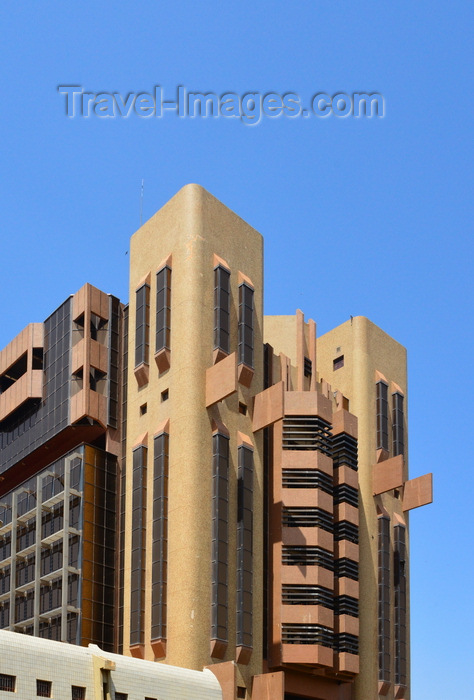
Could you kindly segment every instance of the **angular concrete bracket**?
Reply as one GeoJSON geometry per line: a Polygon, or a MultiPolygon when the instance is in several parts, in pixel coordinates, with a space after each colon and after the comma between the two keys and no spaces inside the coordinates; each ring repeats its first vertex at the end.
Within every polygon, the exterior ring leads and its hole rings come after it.
{"type": "Polygon", "coordinates": [[[223,659],[227,650],[227,646],[228,646],[227,642],[219,640],[213,639],[210,644],[210,657],[215,658],[223,659]]]}
{"type": "Polygon", "coordinates": [[[142,387],[148,384],[149,378],[149,365],[146,363],[142,363],[136,367],[135,366],[134,373],[137,381],[138,387],[142,387]]]}
{"type": "Polygon", "coordinates": [[[420,477],[410,480],[405,483],[402,505],[403,511],[407,511],[418,507],[432,503],[433,499],[432,473],[428,473],[420,477]]]}
{"type": "Polygon", "coordinates": [[[151,641],[151,645],[155,658],[155,659],[166,658],[166,640],[162,639],[156,639],[151,641]]]}
{"type": "Polygon", "coordinates": [[[236,646],[236,663],[246,665],[249,663],[252,653],[252,648],[244,646],[236,646]]]}
{"type": "Polygon", "coordinates": [[[284,382],[281,381],[261,392],[255,396],[252,430],[255,432],[262,429],[283,418],[284,414],[284,382]]]}
{"type": "Polygon", "coordinates": [[[242,363],[238,365],[238,382],[244,386],[248,388],[250,387],[254,374],[254,370],[242,363]]]}
{"type": "Polygon", "coordinates": [[[373,496],[395,489],[403,488],[403,472],[404,462],[402,454],[373,465],[373,496]]]}
{"type": "Polygon", "coordinates": [[[145,657],[145,648],[143,644],[138,644],[134,645],[129,647],[129,648],[131,656],[135,658],[139,658],[144,659],[145,657]]]}
{"type": "Polygon", "coordinates": [[[165,371],[170,368],[170,349],[164,348],[159,351],[155,353],[154,358],[159,371],[161,373],[165,371]]]}
{"type": "Polygon", "coordinates": [[[215,348],[213,352],[213,364],[215,364],[219,362],[225,358],[228,357],[228,353],[219,348],[215,348]]]}
{"type": "Polygon", "coordinates": [[[237,370],[236,354],[235,352],[206,370],[206,408],[224,399],[237,391],[238,387],[237,370]]]}

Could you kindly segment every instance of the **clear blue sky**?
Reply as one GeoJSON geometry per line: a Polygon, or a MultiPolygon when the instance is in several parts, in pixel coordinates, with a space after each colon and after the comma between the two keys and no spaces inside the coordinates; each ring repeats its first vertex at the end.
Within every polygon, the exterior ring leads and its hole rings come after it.
{"type": "Polygon", "coordinates": [[[320,334],[356,315],[366,315],[409,349],[410,475],[435,472],[435,504],[411,513],[413,700],[472,697],[472,685],[465,670],[471,665],[472,598],[471,515],[473,490],[472,427],[473,373],[466,359],[473,349],[472,241],[473,203],[472,193],[473,131],[472,48],[473,6],[464,1],[381,2],[377,1],[228,2],[56,0],[4,1],[0,7],[0,53],[1,225],[0,348],[32,320],[40,321],[86,281],[127,300],[128,240],[139,224],[140,182],[145,179],[143,214],[146,220],[185,183],[198,181],[265,236],[266,313],[292,313],[299,307],[317,321],[320,334]],[[92,92],[149,92],[158,84],[172,100],[178,84],[202,92],[295,92],[306,102],[315,93],[379,92],[385,96],[386,116],[382,119],[267,118],[254,127],[232,119],[181,119],[170,113],[162,119],[67,118],[57,85],[77,84],[92,92]]]}

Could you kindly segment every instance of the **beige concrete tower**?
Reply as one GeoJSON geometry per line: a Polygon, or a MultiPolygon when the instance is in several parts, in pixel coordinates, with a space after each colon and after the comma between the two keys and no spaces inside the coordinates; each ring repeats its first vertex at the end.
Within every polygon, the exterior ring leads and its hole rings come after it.
{"type": "Polygon", "coordinates": [[[357,316],[316,340],[314,322],[305,323],[300,310],[293,316],[265,317],[265,340],[271,347],[272,387],[256,399],[257,426],[272,426],[273,457],[269,467],[270,526],[269,545],[270,635],[268,663],[275,679],[267,697],[293,696],[331,700],[410,699],[409,640],[408,510],[432,501],[431,474],[408,481],[406,350],[366,318],[357,316]],[[283,384],[283,397],[278,386],[278,378],[283,384]],[[327,441],[320,427],[325,426],[327,441]]]}
{"type": "Polygon", "coordinates": [[[407,377],[405,348],[366,318],[357,316],[318,339],[318,368],[321,376],[348,400],[351,412],[358,416],[359,529],[360,567],[360,647],[361,671],[355,682],[356,698],[382,697],[392,700],[396,698],[410,699],[409,639],[408,511],[431,501],[431,474],[408,482],[407,413],[407,377]]]}
{"type": "Polygon", "coordinates": [[[262,671],[262,489],[261,438],[253,435],[251,427],[252,397],[263,389],[262,313],[263,241],[259,234],[202,188],[188,184],[132,237],[130,253],[130,288],[126,430],[123,651],[132,655],[198,670],[217,663],[220,680],[233,686],[250,687],[251,676],[262,671]]]}

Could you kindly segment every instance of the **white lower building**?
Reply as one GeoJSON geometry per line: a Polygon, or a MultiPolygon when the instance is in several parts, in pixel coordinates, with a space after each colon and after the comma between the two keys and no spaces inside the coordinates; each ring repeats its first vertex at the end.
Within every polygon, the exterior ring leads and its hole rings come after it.
{"type": "Polygon", "coordinates": [[[210,670],[200,672],[104,652],[97,646],[80,647],[7,631],[0,630],[0,698],[8,698],[7,692],[14,692],[19,700],[31,700],[36,697],[47,697],[64,700],[222,700],[222,691],[219,682],[210,670]]]}

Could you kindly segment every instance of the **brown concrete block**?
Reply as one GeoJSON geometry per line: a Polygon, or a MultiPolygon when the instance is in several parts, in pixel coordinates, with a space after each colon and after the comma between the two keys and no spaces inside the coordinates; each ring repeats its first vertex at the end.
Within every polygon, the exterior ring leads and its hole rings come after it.
{"type": "Polygon", "coordinates": [[[93,339],[88,339],[89,347],[89,351],[90,365],[95,368],[103,372],[107,373],[108,369],[108,348],[104,345],[93,339]]]}
{"type": "Polygon", "coordinates": [[[433,476],[431,472],[420,477],[407,481],[404,486],[404,490],[402,506],[404,512],[433,502],[433,476]]]}
{"type": "Polygon", "coordinates": [[[335,682],[335,678],[303,673],[297,671],[293,672],[288,670],[285,673],[285,689],[287,693],[300,697],[316,698],[319,700],[353,700],[353,683],[339,680],[335,682]]]}
{"type": "Polygon", "coordinates": [[[275,673],[267,673],[259,675],[255,675],[253,678],[252,695],[252,700],[284,700],[285,684],[285,674],[282,672],[277,672],[275,673]]]}
{"type": "Polygon", "coordinates": [[[319,624],[332,629],[334,628],[334,615],[333,611],[320,605],[281,605],[281,619],[282,623],[299,624],[319,624]]]}
{"type": "Polygon", "coordinates": [[[282,543],[286,545],[305,546],[318,546],[332,552],[333,550],[334,543],[332,534],[317,527],[306,527],[302,528],[290,527],[282,527],[282,543]]]}
{"type": "Polygon", "coordinates": [[[228,661],[210,665],[205,667],[211,671],[216,677],[222,689],[222,700],[235,700],[236,690],[236,677],[237,665],[232,661],[228,661]]]}
{"type": "Polygon", "coordinates": [[[255,396],[252,428],[254,432],[262,429],[283,418],[284,412],[284,386],[283,382],[279,382],[255,396]]]}
{"type": "Polygon", "coordinates": [[[359,545],[356,544],[347,540],[342,540],[335,543],[334,547],[335,551],[335,559],[346,558],[359,563],[359,545]]]}
{"type": "Polygon", "coordinates": [[[282,644],[282,663],[308,664],[327,667],[329,668],[333,667],[333,653],[332,649],[318,645],[302,644],[282,644]]]}
{"type": "Polygon", "coordinates": [[[238,387],[237,374],[236,354],[235,352],[224,359],[206,370],[206,409],[236,392],[238,387]]]}
{"type": "Polygon", "coordinates": [[[399,455],[373,465],[373,494],[378,495],[392,490],[401,488],[403,484],[403,478],[404,462],[403,455],[399,455]]]}
{"type": "Polygon", "coordinates": [[[332,572],[319,566],[293,566],[281,565],[281,582],[286,584],[307,585],[318,585],[332,590],[334,586],[334,576],[332,572]]]}
{"type": "Polygon", "coordinates": [[[347,633],[359,637],[359,619],[355,617],[348,615],[343,615],[337,615],[335,618],[337,631],[340,633],[347,633]]]}
{"type": "Polygon", "coordinates": [[[282,503],[284,506],[291,507],[295,506],[298,507],[317,507],[323,509],[329,513],[333,512],[333,497],[320,489],[297,489],[289,488],[291,489],[282,488],[282,503]]]}
{"type": "Polygon", "coordinates": [[[359,582],[345,577],[341,577],[335,580],[335,595],[339,596],[342,595],[346,595],[354,598],[359,599],[359,582]]]}
{"type": "Polygon", "coordinates": [[[343,465],[338,468],[334,470],[334,485],[346,484],[354,488],[358,489],[358,472],[352,469],[346,465],[343,465]]]}
{"type": "Polygon", "coordinates": [[[359,525],[359,510],[353,506],[344,502],[339,504],[335,508],[335,522],[347,521],[355,525],[359,525]]]}
{"type": "Polygon", "coordinates": [[[318,392],[294,391],[288,391],[285,395],[285,415],[289,416],[296,415],[318,416],[330,423],[332,420],[332,405],[330,400],[318,392]]]}
{"type": "Polygon", "coordinates": [[[338,653],[338,670],[342,672],[358,674],[360,669],[359,660],[359,656],[357,655],[346,653],[338,653]]]}
{"type": "Polygon", "coordinates": [[[86,345],[86,340],[83,338],[73,346],[71,356],[71,372],[74,374],[81,368],[85,365],[86,345]]]}
{"type": "Polygon", "coordinates": [[[333,473],[333,463],[332,458],[318,451],[281,450],[281,464],[282,468],[309,469],[317,469],[327,474],[332,475],[333,473]]]}
{"type": "Polygon", "coordinates": [[[341,433],[345,433],[357,439],[358,435],[358,418],[344,409],[341,409],[333,413],[332,421],[333,427],[333,436],[341,433]]]}
{"type": "Polygon", "coordinates": [[[29,370],[0,395],[0,420],[4,419],[29,399],[34,398],[41,398],[43,393],[43,381],[42,370],[29,370]]]}

